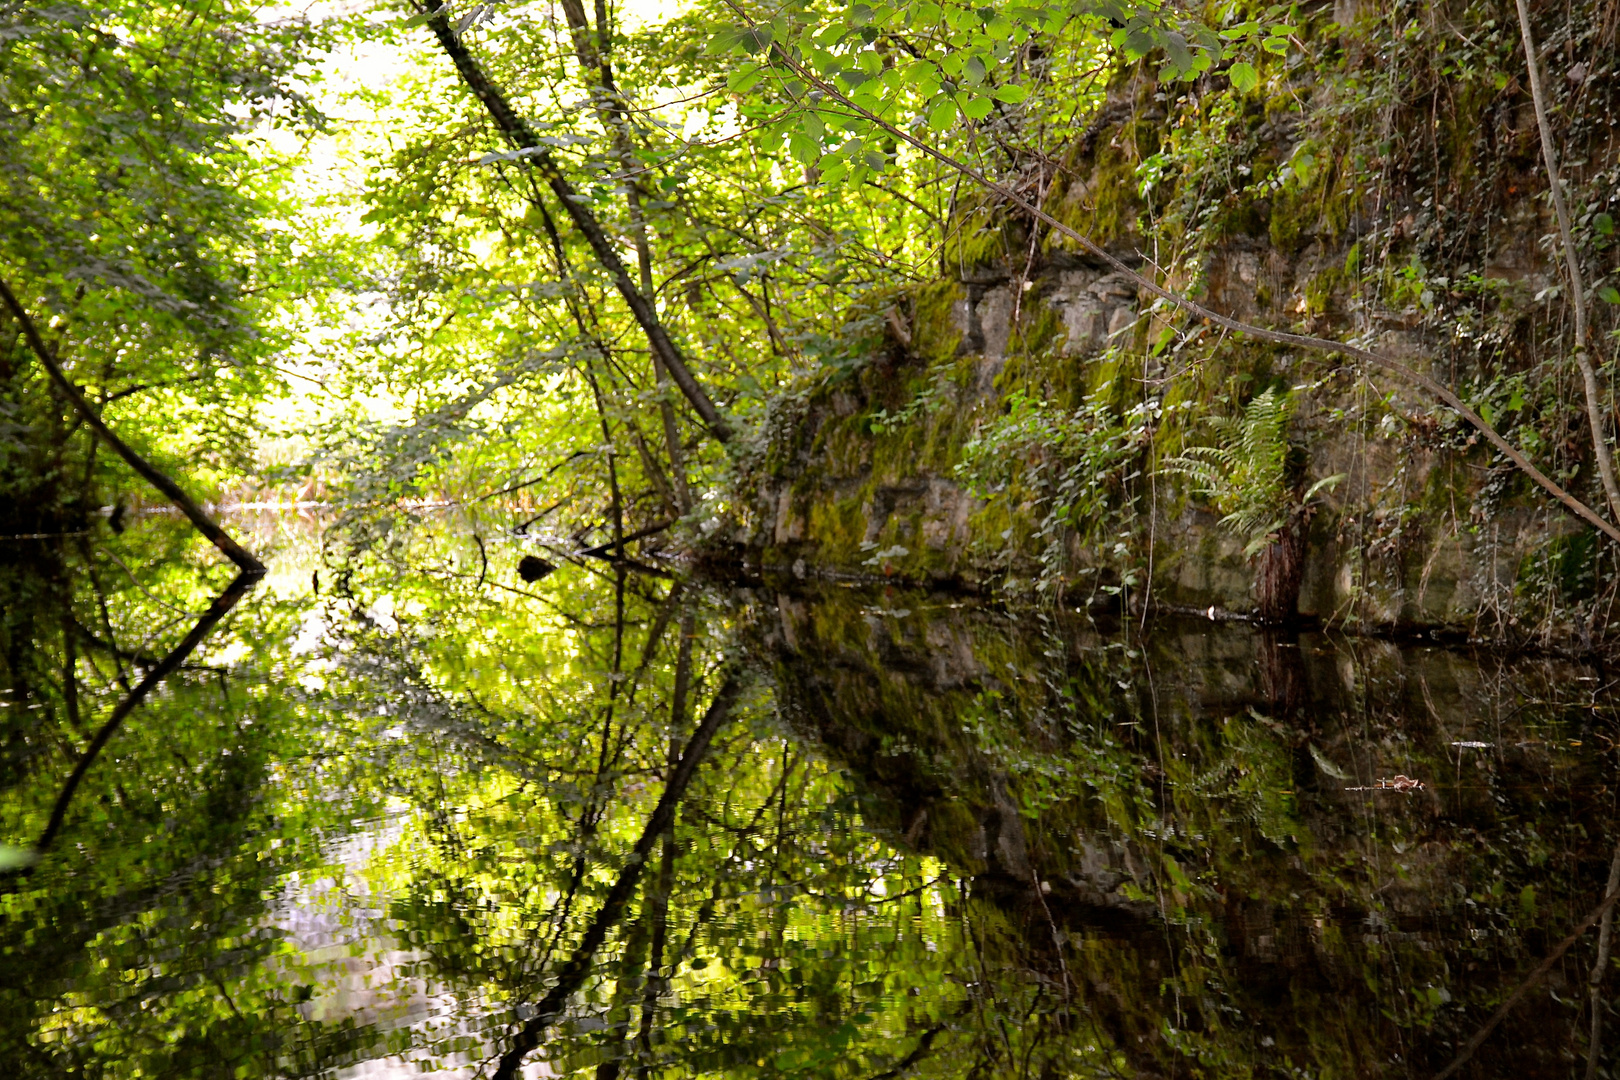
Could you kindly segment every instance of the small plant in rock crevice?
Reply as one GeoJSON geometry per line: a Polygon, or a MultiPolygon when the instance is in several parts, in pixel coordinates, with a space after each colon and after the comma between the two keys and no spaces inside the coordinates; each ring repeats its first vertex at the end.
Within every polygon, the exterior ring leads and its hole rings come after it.
{"type": "MultiPolygon", "coordinates": [[[[1134,521],[1143,454],[1165,409],[1152,398],[1120,412],[1112,405],[1113,387],[1110,383],[1088,396],[1076,410],[1063,409],[1021,390],[1010,395],[1006,413],[979,429],[965,445],[956,471],[976,496],[1012,506],[1027,502],[1039,545],[1040,570],[1033,587],[1044,595],[1059,593],[1070,569],[1072,543],[1090,549],[1102,565],[1128,563],[1130,548],[1117,535],[1134,521]]],[[[1135,584],[1130,565],[1118,565],[1120,584],[1098,587],[1116,593],[1135,584]]],[[[1001,537],[1010,550],[1013,530],[1009,528],[1001,537]]],[[[1095,573],[1100,567],[1090,566],[1082,572],[1095,573]]]]}

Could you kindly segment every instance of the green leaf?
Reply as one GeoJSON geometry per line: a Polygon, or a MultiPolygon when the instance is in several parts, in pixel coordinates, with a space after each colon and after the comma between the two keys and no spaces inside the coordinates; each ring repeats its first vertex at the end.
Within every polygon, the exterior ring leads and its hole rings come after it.
{"type": "Polygon", "coordinates": [[[990,97],[982,95],[965,96],[965,100],[961,104],[961,112],[971,120],[981,120],[988,116],[994,108],[990,97]]]}
{"type": "Polygon", "coordinates": [[[928,117],[929,126],[935,130],[943,132],[949,129],[955,121],[957,116],[957,108],[955,102],[948,97],[944,97],[930,109],[928,117]]]}
{"type": "Polygon", "coordinates": [[[1142,58],[1154,49],[1157,43],[1154,36],[1146,30],[1140,27],[1135,29],[1122,30],[1114,35],[1114,44],[1123,48],[1128,58],[1133,60],[1142,58]]]}
{"type": "Polygon", "coordinates": [[[1620,291],[1613,286],[1603,286],[1597,291],[1597,295],[1606,302],[1612,304],[1620,304],[1620,291]]]}
{"type": "Polygon", "coordinates": [[[1295,177],[1301,186],[1309,186],[1318,174],[1319,170],[1319,163],[1313,154],[1301,148],[1290,161],[1295,177]]]}
{"type": "Polygon", "coordinates": [[[1318,493],[1325,490],[1330,490],[1346,479],[1348,474],[1344,473],[1339,473],[1324,478],[1311,485],[1302,498],[1301,502],[1307,502],[1318,493]]]}
{"type": "Polygon", "coordinates": [[[750,27],[739,32],[738,39],[738,45],[745,51],[752,54],[757,54],[768,50],[773,40],[772,30],[768,27],[750,27]]]}
{"type": "Polygon", "coordinates": [[[1029,93],[1027,88],[1018,84],[1005,84],[996,88],[994,92],[995,98],[1003,103],[1016,105],[1026,100],[1029,93]]]}
{"type": "Polygon", "coordinates": [[[751,64],[732,73],[727,80],[727,87],[730,92],[738,94],[745,93],[759,82],[763,73],[763,67],[751,64]]]}
{"type": "Polygon", "coordinates": [[[820,144],[817,140],[802,132],[795,132],[788,140],[790,152],[794,158],[806,165],[812,165],[821,155],[820,144]]]}
{"type": "Polygon", "coordinates": [[[1612,235],[1615,230],[1614,219],[1609,213],[1604,212],[1593,215],[1592,224],[1599,234],[1606,237],[1612,235]]]}
{"type": "Polygon", "coordinates": [[[1239,62],[1233,64],[1228,70],[1228,76],[1234,90],[1242,94],[1246,94],[1253,90],[1258,84],[1258,75],[1253,65],[1247,62],[1239,62]]]}
{"type": "Polygon", "coordinates": [[[1164,33],[1162,43],[1168,59],[1163,69],[1173,77],[1181,79],[1187,78],[1194,70],[1193,57],[1183,36],[1178,33],[1164,33]]]}

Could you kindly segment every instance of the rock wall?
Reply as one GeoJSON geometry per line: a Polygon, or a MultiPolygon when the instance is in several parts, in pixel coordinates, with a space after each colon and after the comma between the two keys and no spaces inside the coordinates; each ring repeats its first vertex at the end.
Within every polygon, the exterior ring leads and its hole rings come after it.
{"type": "MultiPolygon", "coordinates": [[[[730,536],[750,565],[802,575],[898,577],[977,589],[1038,589],[1076,601],[1253,614],[1256,565],[1238,536],[1172,462],[1211,415],[1234,412],[1263,384],[1294,387],[1297,407],[1289,439],[1305,460],[1305,482],[1343,476],[1312,501],[1298,616],[1326,623],[1584,646],[1607,625],[1611,561],[1588,531],[1492,452],[1460,419],[1387,374],[1360,372],[1336,358],[1244,343],[1150,305],[1131,281],[1046,234],[1030,242],[1030,222],[988,200],[969,216],[977,230],[959,243],[951,277],[880,300],[859,324],[884,330],[851,338],[859,362],[799,388],[775,403],[761,455],[738,492],[730,536]],[[997,491],[968,483],[960,467],[969,442],[1006,413],[1015,395],[1068,410],[1099,394],[1158,410],[1144,432],[1138,468],[1113,503],[1119,520],[1073,522],[1054,533],[1038,490],[1015,483],[997,491]]],[[[1561,325],[1544,300],[1559,278],[1538,244],[1554,227],[1538,201],[1534,131],[1522,110],[1487,149],[1472,130],[1445,169],[1490,169],[1492,184],[1464,191],[1494,223],[1479,234],[1462,234],[1417,182],[1369,200],[1362,178],[1343,166],[1308,190],[1282,182],[1233,194],[1235,209],[1170,276],[1171,284],[1238,318],[1369,344],[1455,388],[1597,507],[1572,367],[1555,353],[1561,325]]],[[[1123,80],[1052,188],[1046,206],[1136,265],[1172,213],[1143,204],[1132,167],[1173,142],[1163,92],[1141,77],[1123,80]]],[[[1309,125],[1268,110],[1253,117],[1251,161],[1277,163],[1297,159],[1309,125]]],[[[1616,166],[1612,145],[1587,168],[1616,166]]]]}
{"type": "MultiPolygon", "coordinates": [[[[948,334],[959,342],[947,358],[883,358],[856,377],[811,395],[773,425],[774,437],[736,538],[756,564],[800,574],[893,576],[987,588],[1033,569],[1038,551],[1000,533],[1031,533],[1030,525],[995,513],[957,474],[961,445],[974,427],[997,414],[1013,329],[1016,281],[983,278],[962,283],[949,306],[948,334]],[[873,431],[873,413],[892,408],[907,382],[935,385],[934,378],[949,386],[897,429],[873,431]]],[[[1312,517],[1299,615],[1322,620],[1497,635],[1543,612],[1525,592],[1543,561],[1585,530],[1474,448],[1450,445],[1469,438],[1438,431],[1425,402],[1406,389],[1378,394],[1349,370],[1338,370],[1309,397],[1295,427],[1309,454],[1311,478],[1346,475],[1312,517]]],[[[1252,613],[1255,568],[1242,539],[1219,526],[1218,515],[1189,498],[1180,478],[1168,474],[1128,538],[1132,566],[1150,567],[1151,589],[1139,589],[1138,602],[1243,614],[1252,613]]],[[[1138,324],[1138,299],[1120,275],[1060,265],[1045,268],[1025,296],[1022,317],[1055,321],[1060,342],[1045,362],[1083,378],[1112,336],[1129,335],[1138,324]]],[[[1123,577],[1120,560],[1073,542],[1068,553],[1078,567],[1102,565],[1104,579],[1123,577]]],[[[1321,376],[1322,362],[1280,357],[1271,371],[1303,379],[1321,376]]],[[[1385,347],[1402,345],[1399,330],[1385,334],[1385,347]]],[[[1234,259],[1239,275],[1259,260],[1234,259]]],[[[1162,366],[1149,361],[1144,378],[1153,379],[1162,366]]],[[[1413,363],[1422,363],[1421,349],[1408,348],[1413,363]]]]}

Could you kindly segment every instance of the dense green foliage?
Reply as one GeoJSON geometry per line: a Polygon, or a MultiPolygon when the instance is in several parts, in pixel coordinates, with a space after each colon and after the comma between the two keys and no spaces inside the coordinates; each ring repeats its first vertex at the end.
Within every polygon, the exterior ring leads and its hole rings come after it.
{"type": "MultiPolygon", "coordinates": [[[[253,416],[259,401],[284,389],[274,361],[286,347],[284,307],[301,292],[333,288],[288,220],[299,211],[284,186],[290,168],[254,133],[275,125],[306,129],[319,120],[298,87],[323,37],[301,21],[261,21],[248,4],[57,4],[0,7],[0,275],[29,309],[70,374],[129,439],[197,482],[236,477],[254,465],[262,425],[253,416]]],[[[106,494],[86,439],[70,440],[60,402],[54,401],[8,310],[0,334],[0,375],[8,417],[0,442],[0,489],[7,531],[27,531],[58,502],[106,494]]]]}
{"type": "MultiPolygon", "coordinates": [[[[230,1],[0,3],[0,278],[19,299],[0,319],[0,1074],[21,1076],[329,1076],[376,1067],[530,1075],[799,1077],[1424,1076],[1439,1068],[1601,893],[1615,828],[1613,710],[1601,666],[1148,618],[1144,601],[1196,515],[1294,589],[1312,517],[1366,577],[1411,555],[1413,534],[1513,529],[1551,504],[1449,414],[1369,374],[1222,331],[1108,269],[1064,230],[1077,228],[1157,282],[1271,327],[1402,347],[1584,500],[1602,506],[1552,235],[1529,193],[1543,191],[1512,12],[1494,0],[1300,8],[1242,4],[693,2],[654,21],[604,3],[358,4],[305,17],[230,1]],[[320,513],[226,519],[273,569],[200,644],[229,575],[213,552],[112,457],[39,363],[29,325],[113,430],[214,507],[262,496],[320,513]],[[942,579],[950,543],[1048,602],[1016,614],[937,595],[733,576],[745,538],[841,570],[942,579]],[[889,515],[897,490],[961,493],[961,538],[889,515]],[[1131,612],[1098,628],[1054,599],[1131,612]],[[1084,277],[1085,324],[1053,299],[1084,277]],[[1351,482],[1324,446],[1359,445],[1351,482]]],[[[1615,3],[1535,16],[1550,51],[1597,359],[1616,330],[1615,3]]],[[[1536,547],[1475,609],[1507,626],[1532,607],[1587,653],[1614,592],[1613,554],[1595,534],[1564,531],[1536,547]]],[[[1523,1077],[1601,1057],[1609,990],[1578,990],[1598,959],[1585,941],[1512,1019],[1478,1075],[1523,1077]]]]}

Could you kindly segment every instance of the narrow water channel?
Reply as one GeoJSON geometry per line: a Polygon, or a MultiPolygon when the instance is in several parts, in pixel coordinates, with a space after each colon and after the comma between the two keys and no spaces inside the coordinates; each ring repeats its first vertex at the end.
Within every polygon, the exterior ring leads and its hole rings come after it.
{"type": "MultiPolygon", "coordinates": [[[[4,566],[0,835],[12,865],[0,882],[0,1075],[114,1077],[1053,1077],[1432,1077],[1602,898],[1615,843],[1615,695],[1602,668],[1561,659],[1188,620],[1112,626],[1063,611],[1009,611],[981,601],[879,588],[703,583],[602,564],[521,581],[512,552],[418,547],[387,568],[346,576],[295,557],[251,591],[96,745],[106,723],[203,614],[230,577],[156,525],[105,550],[14,550],[4,566]]],[[[1620,1032],[1591,1026],[1592,931],[1531,987],[1462,1073],[1495,1078],[1608,1075],[1620,1032]]]]}

